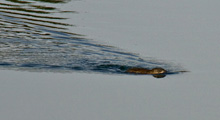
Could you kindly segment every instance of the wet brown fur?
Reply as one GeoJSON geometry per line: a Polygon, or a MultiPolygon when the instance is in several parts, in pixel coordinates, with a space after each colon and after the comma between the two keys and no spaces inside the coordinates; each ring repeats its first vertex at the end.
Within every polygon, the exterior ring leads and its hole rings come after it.
{"type": "Polygon", "coordinates": [[[167,72],[165,69],[161,68],[154,68],[150,70],[151,69],[139,68],[131,68],[125,71],[128,73],[139,74],[153,74],[151,75],[158,74],[163,74],[167,72]]]}

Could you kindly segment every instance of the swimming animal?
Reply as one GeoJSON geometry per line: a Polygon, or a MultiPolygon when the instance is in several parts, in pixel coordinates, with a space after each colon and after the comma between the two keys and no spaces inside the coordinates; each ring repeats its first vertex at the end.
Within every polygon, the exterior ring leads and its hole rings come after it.
{"type": "Polygon", "coordinates": [[[128,73],[135,74],[146,74],[153,75],[153,77],[158,78],[162,78],[166,76],[167,71],[165,69],[161,68],[145,69],[147,68],[131,68],[129,69],[128,69],[124,72],[128,73]]]}
{"type": "Polygon", "coordinates": [[[168,72],[168,71],[164,69],[159,67],[151,69],[141,68],[133,67],[135,68],[130,68],[125,71],[126,73],[133,74],[140,74],[145,75],[143,74],[153,75],[153,77],[158,78],[162,78],[166,76],[168,74],[174,74],[186,72],[190,72],[188,71],[183,71],[185,70],[173,72],[168,72]]]}
{"type": "Polygon", "coordinates": [[[162,68],[154,68],[150,70],[151,69],[141,68],[131,68],[127,70],[126,69],[126,73],[141,74],[149,74],[153,75],[158,74],[164,74],[168,72],[164,69],[162,68]]]}

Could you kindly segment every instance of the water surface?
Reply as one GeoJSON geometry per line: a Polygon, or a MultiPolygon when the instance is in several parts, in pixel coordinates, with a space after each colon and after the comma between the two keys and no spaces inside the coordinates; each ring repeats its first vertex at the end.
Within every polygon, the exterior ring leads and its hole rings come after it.
{"type": "Polygon", "coordinates": [[[191,0],[178,1],[174,0],[165,0],[161,1],[155,0],[95,0],[69,1],[55,0],[51,1],[41,0],[36,1],[20,0],[2,0],[0,6],[1,10],[0,17],[0,64],[0,120],[7,120],[124,120],[219,120],[220,116],[220,96],[219,66],[220,57],[217,51],[220,51],[219,33],[220,29],[219,1],[191,0]],[[191,72],[184,74],[168,75],[162,79],[156,79],[151,76],[143,75],[121,75],[123,68],[136,66],[148,68],[158,66],[168,69],[175,70],[181,68],[172,63],[180,63],[191,72]]]}
{"type": "Polygon", "coordinates": [[[143,58],[136,54],[124,51],[115,47],[102,44],[88,38],[84,35],[76,33],[69,32],[68,27],[75,27],[74,23],[66,23],[62,20],[68,19],[67,15],[74,14],[81,14],[76,11],[62,10],[64,8],[56,8],[55,4],[68,4],[68,1],[30,1],[9,1],[3,1],[0,5],[0,35],[1,33],[0,42],[0,64],[2,68],[22,70],[27,70],[50,71],[80,71],[89,72],[112,73],[122,74],[129,68],[134,67],[141,67],[150,69],[156,67],[161,67],[171,72],[179,71],[181,68],[178,66],[167,62],[161,61],[151,58],[143,58]],[[59,13],[67,17],[59,17],[59,13]],[[43,5],[43,3],[51,3],[47,4],[43,5]]]}

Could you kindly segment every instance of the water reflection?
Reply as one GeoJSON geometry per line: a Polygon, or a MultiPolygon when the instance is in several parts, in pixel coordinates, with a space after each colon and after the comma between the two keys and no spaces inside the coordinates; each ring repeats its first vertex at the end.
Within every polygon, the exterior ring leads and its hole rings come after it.
{"type": "MultiPolygon", "coordinates": [[[[70,0],[32,0],[35,1],[45,2],[52,3],[64,3],[70,0]]],[[[32,2],[21,0],[5,0],[8,1],[16,3],[20,3],[25,4],[30,3],[32,2]]]]}
{"type": "MultiPolygon", "coordinates": [[[[71,26],[74,27],[74,25],[62,22],[62,20],[67,18],[54,16],[52,13],[74,14],[75,11],[68,11],[72,13],[66,13],[66,11],[59,10],[51,4],[49,6],[41,5],[41,2],[57,3],[66,3],[66,0],[35,0],[31,1],[17,0],[8,0],[0,3],[0,66],[4,68],[22,70],[26,70],[33,71],[31,70],[46,71],[57,71],[61,72],[66,71],[74,71],[94,72],[123,74],[128,68],[135,67],[142,67],[147,68],[162,67],[170,71],[175,71],[180,68],[175,65],[157,61],[149,58],[143,59],[136,54],[125,52],[115,47],[99,44],[92,40],[86,39],[83,35],[68,32],[67,27],[71,26]]],[[[156,75],[153,77],[162,77],[157,75],[156,75]]]]}
{"type": "Polygon", "coordinates": [[[69,1],[71,0],[33,0],[36,1],[44,2],[55,3],[64,3],[69,1]]]}

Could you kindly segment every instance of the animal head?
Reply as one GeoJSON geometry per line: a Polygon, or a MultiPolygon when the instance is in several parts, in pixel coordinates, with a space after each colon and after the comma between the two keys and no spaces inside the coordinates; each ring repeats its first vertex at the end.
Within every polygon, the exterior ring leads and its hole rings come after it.
{"type": "Polygon", "coordinates": [[[167,72],[165,69],[161,68],[153,68],[152,71],[153,74],[162,74],[167,72]]]}

